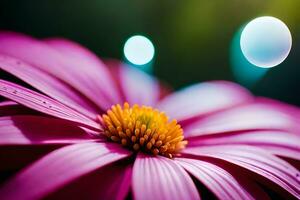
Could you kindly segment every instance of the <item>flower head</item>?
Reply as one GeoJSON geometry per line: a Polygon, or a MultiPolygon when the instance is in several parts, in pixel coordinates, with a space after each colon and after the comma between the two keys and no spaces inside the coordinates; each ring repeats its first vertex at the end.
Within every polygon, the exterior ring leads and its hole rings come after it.
{"type": "Polygon", "coordinates": [[[172,158],[173,154],[179,153],[181,149],[183,149],[187,143],[183,135],[183,131],[180,125],[178,125],[176,120],[169,121],[165,113],[159,111],[147,106],[138,106],[136,103],[131,109],[128,103],[124,103],[123,109],[119,104],[114,106],[103,115],[103,121],[101,117],[100,120],[104,129],[104,134],[110,139],[115,142],[118,142],[125,146],[129,147],[135,151],[142,150],[145,152],[151,153],[154,155],[163,155],[172,158]]]}
{"type": "Polygon", "coordinates": [[[299,109],[274,100],[253,97],[247,90],[233,83],[222,81],[214,81],[196,84],[174,93],[167,93],[165,87],[156,79],[136,69],[131,68],[116,61],[103,62],[91,52],[75,43],[64,39],[49,39],[41,41],[21,34],[2,32],[0,36],[0,69],[11,74],[27,85],[0,80],[0,95],[6,99],[0,103],[0,151],[1,171],[14,171],[24,168],[7,179],[0,187],[0,199],[39,199],[43,198],[98,199],[200,199],[204,194],[221,199],[267,199],[272,193],[285,198],[300,198],[300,173],[297,164],[300,160],[299,109]]]}

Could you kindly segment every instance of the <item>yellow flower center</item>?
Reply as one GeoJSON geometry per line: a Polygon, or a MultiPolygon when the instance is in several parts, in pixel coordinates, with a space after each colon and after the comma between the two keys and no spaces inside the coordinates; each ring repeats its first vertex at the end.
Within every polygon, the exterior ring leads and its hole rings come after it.
{"type": "Polygon", "coordinates": [[[165,113],[151,107],[135,105],[131,107],[125,102],[123,108],[118,104],[111,107],[106,113],[99,117],[100,120],[104,128],[104,133],[109,140],[116,142],[136,151],[142,150],[142,151],[156,155],[162,155],[171,158],[178,153],[186,146],[187,142],[184,138],[182,129],[175,119],[171,121],[169,121],[165,113]]]}

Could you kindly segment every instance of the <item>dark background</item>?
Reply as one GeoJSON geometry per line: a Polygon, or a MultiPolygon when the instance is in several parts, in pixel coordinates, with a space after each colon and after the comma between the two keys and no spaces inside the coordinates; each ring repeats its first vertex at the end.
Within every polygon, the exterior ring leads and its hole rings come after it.
{"type": "Polygon", "coordinates": [[[0,7],[0,29],[11,30],[25,33],[40,38],[57,36],[65,37],[78,42],[89,48],[101,57],[123,59],[123,46],[127,38],[136,34],[141,34],[150,38],[154,44],[156,51],[155,59],[153,63],[153,73],[173,87],[178,88],[194,83],[210,80],[221,79],[237,81],[246,86],[257,95],[266,96],[282,100],[293,104],[300,105],[300,93],[299,89],[300,83],[300,0],[216,0],[153,0],[149,1],[133,0],[129,1],[123,0],[80,0],[65,1],[61,0],[17,0],[1,0],[0,7]],[[293,45],[289,57],[280,65],[271,69],[259,80],[250,86],[234,75],[232,68],[230,47],[234,36],[243,24],[254,18],[266,15],[271,15],[284,21],[290,29],[293,39],[293,45]]]}

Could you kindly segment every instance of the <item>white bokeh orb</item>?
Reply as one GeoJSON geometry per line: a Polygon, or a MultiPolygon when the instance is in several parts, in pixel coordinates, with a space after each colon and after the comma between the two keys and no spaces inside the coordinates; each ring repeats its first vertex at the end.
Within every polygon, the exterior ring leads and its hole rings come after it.
{"type": "Polygon", "coordinates": [[[280,20],[274,17],[265,16],[263,17],[259,17],[249,22],[245,27],[242,32],[240,42],[241,49],[244,55],[249,62],[259,67],[266,68],[274,67],[284,61],[288,55],[290,51],[292,44],[292,39],[291,34],[287,26],[280,20]]]}
{"type": "Polygon", "coordinates": [[[143,36],[139,35],[135,35],[135,36],[130,37],[126,42],[124,46],[124,54],[127,60],[132,63],[136,65],[143,65],[148,63],[153,59],[155,51],[154,47],[151,41],[147,38],[143,36]]]}

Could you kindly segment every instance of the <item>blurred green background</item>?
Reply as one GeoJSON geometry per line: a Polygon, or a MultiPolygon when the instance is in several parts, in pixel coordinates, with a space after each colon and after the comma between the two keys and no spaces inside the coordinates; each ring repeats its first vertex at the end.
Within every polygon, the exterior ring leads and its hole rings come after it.
{"type": "Polygon", "coordinates": [[[300,105],[300,94],[299,90],[300,80],[300,0],[219,0],[215,1],[209,0],[168,0],[160,1],[156,0],[148,1],[133,0],[129,1],[121,0],[81,0],[63,1],[54,0],[32,1],[2,0],[0,8],[0,28],[26,33],[40,38],[57,36],[64,37],[77,41],[89,48],[101,57],[123,59],[123,45],[130,36],[137,34],[143,34],[153,41],[156,51],[153,73],[174,88],[184,87],[190,84],[209,80],[222,79],[239,82],[247,86],[257,95],[266,96],[282,100],[293,104],[300,105]],[[289,56],[282,64],[267,71],[261,79],[250,85],[243,81],[243,77],[247,77],[248,73],[240,75],[233,71],[231,50],[234,37],[242,26],[254,17],[270,15],[278,18],[285,22],[291,31],[293,39],[293,45],[289,56]]]}

